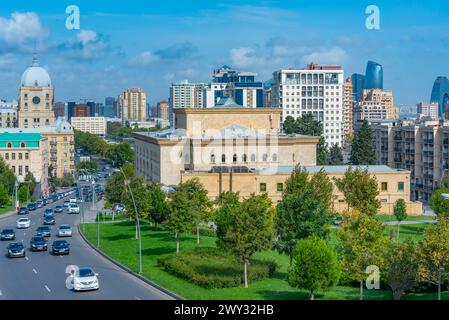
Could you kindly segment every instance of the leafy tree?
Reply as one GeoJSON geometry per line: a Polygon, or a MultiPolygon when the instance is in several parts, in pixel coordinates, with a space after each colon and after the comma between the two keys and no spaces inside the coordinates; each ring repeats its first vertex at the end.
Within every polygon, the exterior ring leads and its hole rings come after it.
{"type": "Polygon", "coordinates": [[[217,225],[217,246],[226,250],[244,263],[244,282],[245,288],[248,288],[248,281],[247,270],[249,260],[254,253],[269,249],[273,242],[274,235],[273,228],[274,212],[271,201],[266,194],[262,195],[252,195],[247,199],[242,202],[236,201],[238,194],[229,193],[224,197],[221,206],[218,210],[216,219],[217,225]]]}
{"type": "Polygon", "coordinates": [[[329,289],[336,285],[340,277],[341,270],[337,255],[333,247],[321,238],[314,236],[300,240],[297,244],[294,251],[294,266],[293,270],[289,272],[288,278],[288,282],[291,286],[307,290],[310,294],[310,299],[314,301],[314,296],[317,291],[329,289]]]}
{"type": "Polygon", "coordinates": [[[293,267],[293,252],[298,240],[314,235],[321,237],[325,237],[330,230],[326,226],[332,222],[333,213],[331,209],[333,187],[326,173],[322,170],[314,175],[309,179],[307,171],[297,166],[290,177],[286,182],[286,191],[284,192],[282,201],[278,204],[276,209],[275,224],[276,240],[275,247],[280,253],[284,253],[288,255],[290,259],[290,271],[293,267]]]}
{"type": "Polygon", "coordinates": [[[296,133],[297,129],[296,127],[296,123],[295,119],[291,116],[287,116],[284,122],[283,123],[283,128],[285,133],[288,134],[292,134],[296,133]]]}
{"type": "Polygon", "coordinates": [[[350,167],[345,173],[343,178],[335,179],[336,186],[344,195],[348,208],[352,208],[357,210],[364,214],[372,216],[376,215],[381,206],[380,202],[377,198],[379,194],[378,185],[377,181],[375,177],[371,177],[367,169],[362,170],[357,167],[354,171],[352,167],[350,167]]]}
{"type": "Polygon", "coordinates": [[[408,240],[402,243],[390,243],[386,252],[385,261],[385,265],[383,269],[383,274],[393,293],[394,300],[400,300],[402,295],[407,291],[412,290],[418,285],[418,277],[419,259],[417,245],[415,242],[408,240]]]}
{"type": "Polygon", "coordinates": [[[400,222],[406,220],[408,215],[407,214],[407,208],[404,199],[398,199],[395,204],[394,207],[394,216],[395,216],[398,223],[397,228],[398,230],[397,235],[397,239],[399,242],[400,228],[400,222]]]}
{"type": "Polygon", "coordinates": [[[149,219],[154,223],[157,229],[157,225],[162,223],[165,221],[167,214],[166,195],[157,183],[151,182],[148,185],[148,190],[151,204],[151,208],[149,214],[149,219]]]}
{"type": "Polygon", "coordinates": [[[197,236],[197,243],[200,244],[200,236],[199,234],[200,224],[207,221],[211,214],[211,203],[208,197],[208,191],[204,187],[199,181],[198,179],[192,179],[180,184],[177,190],[180,192],[186,192],[191,202],[191,206],[193,209],[193,215],[194,222],[196,226],[197,236]]]}
{"type": "Polygon", "coordinates": [[[28,201],[29,197],[29,191],[28,186],[27,186],[23,184],[19,187],[18,192],[18,200],[22,203],[26,203],[28,201]]]}
{"type": "Polygon", "coordinates": [[[1,182],[0,185],[0,207],[4,207],[10,203],[10,200],[7,189],[1,182]]]}
{"type": "Polygon", "coordinates": [[[105,199],[110,203],[113,205],[115,204],[122,203],[122,202],[124,198],[124,194],[126,193],[125,184],[125,179],[122,173],[121,172],[117,172],[108,178],[106,182],[105,191],[105,199]]]}
{"type": "Polygon", "coordinates": [[[441,300],[441,286],[444,280],[447,279],[449,270],[449,222],[446,218],[442,218],[434,225],[426,227],[423,240],[420,244],[419,255],[419,278],[421,281],[430,283],[438,286],[438,300],[441,300]]]}
{"type": "Polygon", "coordinates": [[[94,172],[98,171],[98,163],[95,161],[81,161],[76,164],[76,169],[79,171],[86,171],[90,173],[94,173],[94,172]]]}
{"type": "Polygon", "coordinates": [[[376,157],[373,144],[373,132],[370,126],[365,119],[359,131],[355,133],[353,138],[351,151],[351,155],[350,160],[353,165],[372,165],[376,164],[376,157]]]}
{"type": "Polygon", "coordinates": [[[110,146],[107,152],[107,154],[108,158],[112,160],[115,166],[120,168],[121,167],[128,162],[129,163],[133,163],[134,161],[135,155],[133,149],[132,149],[130,144],[126,142],[116,145],[110,146]]]}
{"type": "Polygon", "coordinates": [[[37,182],[33,174],[29,171],[26,175],[24,180],[27,185],[29,189],[29,194],[32,195],[34,194],[34,191],[37,184],[37,182]]]}
{"type": "Polygon", "coordinates": [[[189,231],[193,228],[194,210],[192,207],[192,203],[188,197],[188,194],[185,192],[180,192],[177,190],[170,194],[169,199],[167,206],[167,218],[165,222],[164,221],[166,227],[169,231],[175,235],[176,241],[176,253],[179,254],[180,235],[189,231]]]}
{"type": "Polygon", "coordinates": [[[328,164],[331,165],[342,165],[343,163],[343,157],[342,150],[338,144],[333,144],[329,150],[328,164]]]}
{"type": "Polygon", "coordinates": [[[13,195],[15,187],[16,177],[14,173],[2,157],[1,155],[0,158],[0,179],[1,183],[3,183],[6,188],[9,195],[13,195]]]}
{"type": "Polygon", "coordinates": [[[136,176],[124,182],[126,183],[122,186],[127,194],[123,198],[123,203],[129,216],[135,218],[135,214],[134,202],[136,207],[138,214],[139,219],[144,219],[148,218],[152,206],[150,193],[146,183],[143,177],[139,176],[136,176]],[[129,188],[131,191],[133,195],[129,194],[129,188]]]}
{"type": "Polygon", "coordinates": [[[444,198],[443,197],[444,194],[449,194],[449,181],[446,179],[444,179],[441,188],[437,189],[432,196],[430,200],[430,206],[438,217],[438,218],[442,218],[443,217],[445,218],[449,217],[449,200],[444,198]]]}
{"type": "Polygon", "coordinates": [[[341,226],[337,233],[341,248],[342,256],[342,265],[343,269],[348,275],[350,279],[360,283],[360,299],[363,300],[363,281],[366,275],[365,272],[367,267],[371,265],[375,265],[381,268],[384,262],[385,250],[389,242],[388,238],[384,236],[384,228],[381,222],[374,218],[365,214],[355,214],[350,216],[345,217],[341,226]]]}

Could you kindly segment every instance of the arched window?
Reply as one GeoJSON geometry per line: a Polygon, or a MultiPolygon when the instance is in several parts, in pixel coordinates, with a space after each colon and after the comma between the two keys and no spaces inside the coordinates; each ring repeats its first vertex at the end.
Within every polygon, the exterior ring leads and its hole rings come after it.
{"type": "Polygon", "coordinates": [[[235,153],[233,156],[233,163],[237,163],[237,156],[235,153]]]}
{"type": "Polygon", "coordinates": [[[7,148],[12,148],[12,144],[11,143],[7,143],[7,148]]]}
{"type": "Polygon", "coordinates": [[[242,160],[245,164],[247,161],[247,155],[245,154],[243,154],[242,159],[242,160]]]}
{"type": "Polygon", "coordinates": [[[251,156],[251,162],[256,162],[256,156],[257,155],[253,154],[251,156]]]}
{"type": "Polygon", "coordinates": [[[224,154],[222,154],[221,158],[221,162],[224,163],[226,162],[226,155],[224,154]]]}
{"type": "Polygon", "coordinates": [[[20,148],[25,148],[25,144],[23,141],[20,145],[20,148]]]}
{"type": "Polygon", "coordinates": [[[275,152],[272,156],[272,160],[273,162],[277,162],[278,160],[277,154],[275,152]]]}
{"type": "Polygon", "coordinates": [[[210,161],[211,163],[215,163],[215,156],[216,155],[212,154],[210,156],[210,161]]]}
{"type": "Polygon", "coordinates": [[[268,158],[268,155],[267,154],[263,154],[263,160],[262,158],[263,162],[267,162],[268,158]]]}

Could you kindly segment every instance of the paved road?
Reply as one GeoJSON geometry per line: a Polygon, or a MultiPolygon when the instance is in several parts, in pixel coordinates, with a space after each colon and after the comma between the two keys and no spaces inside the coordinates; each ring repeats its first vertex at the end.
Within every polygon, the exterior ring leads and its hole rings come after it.
{"type": "MultiPolygon", "coordinates": [[[[84,242],[78,232],[76,227],[81,216],[76,214],[72,215],[67,214],[65,209],[65,213],[55,214],[57,224],[52,227],[52,236],[49,242],[49,247],[55,238],[55,234],[59,225],[67,223],[72,225],[74,233],[72,238],[65,238],[71,245],[71,253],[67,256],[53,256],[48,252],[32,252],[27,249],[27,258],[10,259],[6,258],[6,248],[9,242],[4,241],[0,242],[0,300],[34,300],[38,299],[65,300],[124,300],[147,300],[172,299],[171,297],[122,270],[97,253],[84,242]],[[67,265],[90,266],[99,274],[100,290],[98,291],[76,293],[68,290],[65,285],[65,281],[68,276],[65,272],[67,265]]],[[[42,224],[44,208],[30,213],[29,218],[33,221],[30,229],[16,230],[16,241],[23,241],[28,249],[30,239],[35,233],[36,228],[42,224]]],[[[18,216],[14,215],[4,218],[0,218],[0,229],[14,227],[18,216]]],[[[53,208],[64,200],[48,205],[47,208],[53,208]]]]}

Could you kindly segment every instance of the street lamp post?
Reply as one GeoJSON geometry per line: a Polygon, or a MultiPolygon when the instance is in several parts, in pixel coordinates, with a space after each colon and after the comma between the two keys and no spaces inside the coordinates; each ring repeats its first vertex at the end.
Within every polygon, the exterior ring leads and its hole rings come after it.
{"type": "Polygon", "coordinates": [[[98,216],[98,211],[96,207],[95,196],[95,190],[94,185],[95,187],[95,182],[96,181],[92,180],[92,192],[93,208],[95,211],[96,216],[97,220],[97,248],[101,247],[100,246],[100,220],[98,216]]]}

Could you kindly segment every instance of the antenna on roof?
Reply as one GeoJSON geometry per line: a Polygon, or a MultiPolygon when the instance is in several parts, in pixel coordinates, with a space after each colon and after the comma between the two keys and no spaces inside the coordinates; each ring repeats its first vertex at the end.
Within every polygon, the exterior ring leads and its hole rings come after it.
{"type": "Polygon", "coordinates": [[[36,67],[34,66],[38,66],[38,61],[37,46],[37,42],[35,42],[35,44],[33,54],[32,65],[30,66],[36,67]]]}

